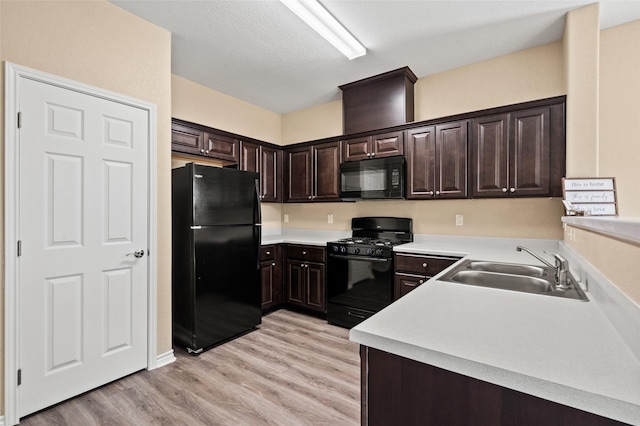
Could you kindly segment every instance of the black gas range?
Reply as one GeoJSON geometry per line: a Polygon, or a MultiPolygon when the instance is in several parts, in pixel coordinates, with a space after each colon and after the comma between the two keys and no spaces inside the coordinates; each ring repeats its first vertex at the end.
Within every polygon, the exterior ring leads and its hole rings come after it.
{"type": "Polygon", "coordinates": [[[350,328],[377,312],[393,301],[393,247],[413,241],[412,219],[392,217],[360,217],[352,219],[352,237],[338,240],[327,244],[328,257],[327,262],[327,320],[333,324],[350,328]]]}

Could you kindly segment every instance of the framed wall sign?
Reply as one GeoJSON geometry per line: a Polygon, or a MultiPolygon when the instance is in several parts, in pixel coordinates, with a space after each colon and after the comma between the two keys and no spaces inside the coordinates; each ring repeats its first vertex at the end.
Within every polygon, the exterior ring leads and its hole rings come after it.
{"type": "Polygon", "coordinates": [[[563,178],[563,196],[564,202],[568,215],[614,216],[618,215],[617,206],[617,199],[615,185],[615,178],[611,177],[607,178],[602,178],[563,178]]]}

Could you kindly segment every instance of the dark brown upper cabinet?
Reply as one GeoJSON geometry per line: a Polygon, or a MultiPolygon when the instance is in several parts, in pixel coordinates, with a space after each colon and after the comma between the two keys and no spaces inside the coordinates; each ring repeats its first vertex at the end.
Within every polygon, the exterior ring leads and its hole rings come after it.
{"type": "Polygon", "coordinates": [[[286,184],[285,201],[292,202],[333,201],[339,200],[339,166],[341,157],[339,141],[302,147],[287,150],[285,154],[286,177],[286,184]]]}
{"type": "Polygon", "coordinates": [[[344,85],[338,87],[342,90],[343,116],[343,126],[344,134],[351,134],[386,128],[414,121],[414,84],[417,80],[417,76],[407,67],[399,69],[344,85]]]}
{"type": "MultiPolygon", "coordinates": [[[[471,168],[473,172],[472,197],[520,197],[557,195],[559,174],[564,172],[564,164],[558,164],[557,155],[552,155],[552,138],[554,145],[561,145],[564,160],[564,126],[555,117],[555,128],[553,115],[558,115],[560,106],[545,106],[541,107],[473,119],[471,123],[471,168]],[[558,126],[563,128],[560,136],[558,126]]],[[[559,147],[553,146],[557,152],[559,147]]]]}
{"type": "Polygon", "coordinates": [[[404,154],[404,132],[400,131],[379,134],[359,137],[342,141],[343,151],[343,161],[353,161],[374,158],[380,158],[404,154]]]}
{"type": "Polygon", "coordinates": [[[417,128],[407,130],[407,199],[462,198],[467,197],[467,120],[417,128]]]}
{"type": "Polygon", "coordinates": [[[222,133],[217,133],[212,129],[210,129],[188,123],[180,122],[174,120],[172,123],[172,151],[181,153],[206,157],[233,163],[238,162],[238,141],[234,138],[222,133]]]}
{"type": "Polygon", "coordinates": [[[261,187],[260,190],[260,197],[263,202],[282,202],[282,192],[281,188],[282,182],[282,150],[271,147],[250,142],[240,141],[240,159],[239,168],[242,170],[256,172],[260,174],[261,187]]]}

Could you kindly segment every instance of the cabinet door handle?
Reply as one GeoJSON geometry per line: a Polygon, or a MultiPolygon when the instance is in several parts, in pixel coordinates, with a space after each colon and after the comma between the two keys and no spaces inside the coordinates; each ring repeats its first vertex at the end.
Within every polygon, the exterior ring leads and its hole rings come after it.
{"type": "Polygon", "coordinates": [[[207,150],[206,149],[205,154],[208,154],[209,152],[209,150],[207,150]]]}
{"type": "Polygon", "coordinates": [[[440,191],[436,191],[435,193],[436,195],[440,195],[440,191]]]}
{"type": "Polygon", "coordinates": [[[423,284],[424,282],[424,280],[422,279],[418,281],[419,284],[423,284]]]}
{"type": "Polygon", "coordinates": [[[434,191],[429,191],[428,195],[429,194],[430,195],[434,195],[434,191]]]}
{"type": "Polygon", "coordinates": [[[510,192],[512,193],[516,191],[515,188],[511,187],[513,188],[510,188],[510,192]]]}
{"type": "Polygon", "coordinates": [[[506,193],[507,192],[507,188],[505,187],[503,187],[502,190],[503,193],[506,193]]]}
{"type": "Polygon", "coordinates": [[[203,153],[204,153],[204,149],[201,149],[200,152],[203,153]]]}
{"type": "Polygon", "coordinates": [[[274,262],[270,265],[275,267],[276,265],[276,263],[274,262]]]}
{"type": "Polygon", "coordinates": [[[371,157],[375,157],[375,152],[373,153],[371,153],[371,157]]]}
{"type": "Polygon", "coordinates": [[[312,196],[308,196],[308,199],[311,200],[312,198],[312,196]]]}
{"type": "Polygon", "coordinates": [[[371,157],[371,153],[367,153],[367,155],[366,153],[367,157],[371,157]]]}

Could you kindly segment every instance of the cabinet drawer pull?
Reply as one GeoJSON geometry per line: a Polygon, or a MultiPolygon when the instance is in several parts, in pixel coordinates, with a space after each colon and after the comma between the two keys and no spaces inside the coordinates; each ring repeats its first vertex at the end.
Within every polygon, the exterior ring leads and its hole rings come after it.
{"type": "Polygon", "coordinates": [[[349,316],[358,317],[356,318],[366,319],[366,316],[361,314],[354,313],[350,311],[348,311],[347,314],[349,316]]]}
{"type": "Polygon", "coordinates": [[[427,263],[423,263],[422,265],[425,269],[426,267],[427,269],[428,265],[427,263]]]}
{"type": "Polygon", "coordinates": [[[305,255],[308,253],[305,251],[303,251],[302,254],[305,255]]]}
{"type": "Polygon", "coordinates": [[[270,251],[266,251],[266,255],[270,255],[272,253],[270,251]]]}

